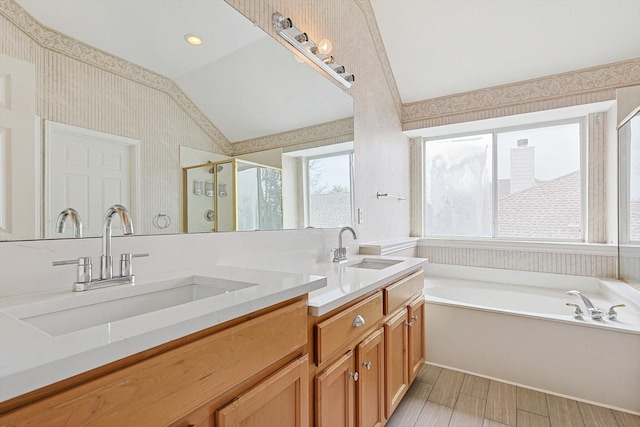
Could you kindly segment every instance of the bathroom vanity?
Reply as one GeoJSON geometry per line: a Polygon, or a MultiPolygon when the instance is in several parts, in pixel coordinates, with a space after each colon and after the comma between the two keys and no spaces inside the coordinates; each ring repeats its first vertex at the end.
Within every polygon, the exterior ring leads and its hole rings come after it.
{"type": "Polygon", "coordinates": [[[337,416],[351,425],[381,426],[397,406],[424,360],[423,343],[423,259],[356,257],[350,263],[321,263],[299,268],[313,274],[266,271],[217,266],[158,276],[142,278],[136,286],[121,289],[103,289],[79,293],[61,291],[1,300],[0,323],[2,330],[0,426],[59,425],[237,426],[268,419],[273,426],[332,426],[337,416]],[[104,304],[119,304],[120,300],[154,294],[154,302],[167,291],[186,286],[194,295],[216,285],[227,289],[215,295],[204,294],[186,303],[175,303],[165,308],[95,325],[86,324],[78,330],[70,325],[79,301],[90,308],[89,317],[98,316],[104,304]]]}
{"type": "MultiPolygon", "coordinates": [[[[319,315],[309,315],[310,359],[310,404],[314,414],[311,424],[317,427],[327,427],[339,425],[368,427],[384,425],[395,409],[413,381],[424,360],[424,299],[422,295],[424,276],[423,268],[419,267],[397,279],[388,281],[372,289],[365,295],[319,315]]],[[[316,293],[327,293],[331,290],[322,289],[316,293]]]]}

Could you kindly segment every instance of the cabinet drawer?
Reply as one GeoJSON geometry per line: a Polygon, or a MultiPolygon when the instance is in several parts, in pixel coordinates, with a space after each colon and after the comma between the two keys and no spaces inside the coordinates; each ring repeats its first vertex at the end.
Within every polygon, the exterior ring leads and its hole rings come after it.
{"type": "Polygon", "coordinates": [[[346,344],[372,327],[376,326],[382,317],[382,294],[378,291],[377,293],[355,305],[339,313],[316,325],[316,362],[318,365],[324,361],[331,355],[346,344]],[[364,324],[362,325],[355,321],[359,316],[364,320],[364,324]]]}
{"type": "Polygon", "coordinates": [[[422,269],[410,275],[387,287],[383,290],[384,296],[384,314],[387,315],[391,313],[395,310],[405,305],[409,300],[413,299],[416,295],[420,295],[424,286],[424,272],[422,269]]]}

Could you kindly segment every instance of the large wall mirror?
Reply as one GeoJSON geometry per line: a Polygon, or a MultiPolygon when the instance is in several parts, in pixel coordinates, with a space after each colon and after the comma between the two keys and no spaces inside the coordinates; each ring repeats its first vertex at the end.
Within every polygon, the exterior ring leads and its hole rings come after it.
{"type": "Polygon", "coordinates": [[[623,279],[640,286],[640,107],[637,107],[618,127],[618,169],[619,179],[618,183],[619,195],[618,213],[619,217],[619,275],[623,279]]]}
{"type": "Polygon", "coordinates": [[[240,161],[282,172],[282,229],[349,225],[353,218],[353,109],[351,96],[222,0],[113,1],[109,0],[12,0],[0,3],[0,230],[0,241],[74,237],[71,225],[58,234],[55,219],[63,208],[74,207],[83,219],[84,237],[101,236],[101,217],[111,204],[122,203],[133,213],[136,235],[189,232],[184,215],[187,192],[195,194],[194,183],[186,183],[184,171],[198,165],[240,161]],[[342,200],[351,209],[334,224],[315,220],[309,205],[326,193],[326,199],[342,200]],[[348,167],[337,168],[320,158],[348,156],[348,167]],[[187,44],[185,35],[194,34],[203,39],[200,47],[187,44]],[[322,172],[322,185],[318,186],[317,172],[322,172]],[[23,117],[18,126],[15,117],[23,117]]]}

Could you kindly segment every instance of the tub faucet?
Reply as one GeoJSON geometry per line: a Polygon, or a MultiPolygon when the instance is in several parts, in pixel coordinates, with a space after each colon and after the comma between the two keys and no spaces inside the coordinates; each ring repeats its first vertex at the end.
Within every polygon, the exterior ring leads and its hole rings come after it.
{"type": "Polygon", "coordinates": [[[57,233],[63,233],[65,229],[65,223],[67,218],[69,218],[73,226],[73,234],[75,238],[82,238],[82,222],[80,216],[76,210],[72,208],[65,208],[59,215],[56,222],[56,229],[57,233]]]}
{"type": "Polygon", "coordinates": [[[566,294],[573,295],[580,297],[583,301],[586,307],[589,314],[593,320],[600,320],[604,317],[604,312],[594,305],[588,297],[581,292],[576,290],[571,290],[566,292],[566,294]]]}
{"type": "Polygon", "coordinates": [[[131,217],[129,212],[123,205],[115,204],[108,209],[104,215],[103,224],[102,249],[100,279],[103,280],[113,278],[112,264],[111,247],[112,221],[113,217],[117,215],[120,217],[123,224],[123,235],[129,235],[133,234],[133,226],[131,217]]]}
{"type": "Polygon", "coordinates": [[[338,248],[334,250],[333,262],[343,262],[347,261],[346,249],[347,248],[343,247],[342,235],[344,231],[348,230],[351,232],[354,239],[358,239],[355,232],[352,227],[343,227],[340,231],[338,237],[338,244],[339,242],[338,248]]]}

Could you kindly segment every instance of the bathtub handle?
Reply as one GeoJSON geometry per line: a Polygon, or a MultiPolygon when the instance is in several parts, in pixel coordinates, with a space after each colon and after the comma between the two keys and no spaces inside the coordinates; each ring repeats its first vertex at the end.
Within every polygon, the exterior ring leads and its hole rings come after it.
{"type": "Polygon", "coordinates": [[[572,303],[567,302],[566,305],[568,306],[575,307],[574,312],[575,318],[578,319],[582,319],[582,316],[583,312],[578,304],[572,303]]]}
{"type": "Polygon", "coordinates": [[[357,327],[364,326],[366,322],[365,321],[364,317],[360,315],[357,315],[354,319],[352,325],[353,327],[357,327]]]}
{"type": "Polygon", "coordinates": [[[607,315],[607,319],[611,320],[615,320],[617,318],[617,314],[618,314],[615,310],[615,308],[621,308],[625,307],[625,304],[617,304],[619,305],[614,305],[609,308],[607,315]]]}

